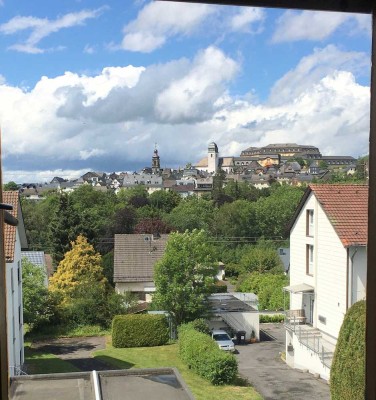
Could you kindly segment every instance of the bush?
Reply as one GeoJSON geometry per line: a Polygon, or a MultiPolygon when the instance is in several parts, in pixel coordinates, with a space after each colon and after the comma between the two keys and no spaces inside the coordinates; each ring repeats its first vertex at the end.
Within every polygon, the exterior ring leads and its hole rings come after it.
{"type": "Polygon", "coordinates": [[[276,323],[283,322],[284,320],[284,315],[280,314],[272,315],[265,315],[265,314],[259,316],[259,322],[262,323],[276,323]]]}
{"type": "Polygon", "coordinates": [[[227,286],[225,282],[223,281],[216,281],[212,288],[212,293],[227,293],[227,286]]]}
{"type": "Polygon", "coordinates": [[[330,386],[331,396],[332,400],[344,400],[363,399],[365,395],[365,334],[366,312],[366,305],[364,300],[356,303],[349,309],[345,316],[339,335],[331,369],[330,386]]]}
{"type": "Polygon", "coordinates": [[[131,347],[158,346],[166,344],[169,339],[169,330],[166,315],[156,315],[142,314],[140,315],[123,315],[117,316],[113,319],[112,328],[112,345],[118,348],[131,347]]]}
{"type": "Polygon", "coordinates": [[[182,360],[199,375],[208,380],[215,385],[226,384],[232,382],[238,371],[237,361],[234,355],[225,352],[219,349],[217,345],[211,337],[194,329],[193,324],[185,324],[180,326],[178,330],[179,336],[179,354],[182,360]]]}
{"type": "Polygon", "coordinates": [[[211,332],[207,323],[203,318],[199,318],[189,323],[196,331],[209,335],[211,334],[211,332]]]}

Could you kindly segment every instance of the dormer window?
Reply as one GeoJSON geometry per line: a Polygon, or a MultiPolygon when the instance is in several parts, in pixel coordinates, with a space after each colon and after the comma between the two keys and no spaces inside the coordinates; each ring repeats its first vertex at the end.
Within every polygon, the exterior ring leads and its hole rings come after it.
{"type": "Polygon", "coordinates": [[[314,210],[310,209],[306,210],[306,236],[309,236],[313,237],[314,235],[314,210]]]}

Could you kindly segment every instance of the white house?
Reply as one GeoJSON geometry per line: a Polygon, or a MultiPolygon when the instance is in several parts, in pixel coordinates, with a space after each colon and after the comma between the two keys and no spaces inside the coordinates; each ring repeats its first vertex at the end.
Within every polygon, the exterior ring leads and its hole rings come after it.
{"type": "Polygon", "coordinates": [[[368,185],[318,185],[310,184],[298,207],[292,222],[290,234],[290,285],[284,289],[290,294],[290,310],[286,311],[286,363],[295,368],[305,369],[318,374],[325,379],[329,379],[331,362],[341,325],[347,309],[358,300],[366,298],[366,269],[368,190],[368,185]]]}
{"type": "Polygon", "coordinates": [[[4,231],[4,241],[6,265],[7,314],[8,355],[10,376],[18,375],[24,362],[23,318],[22,295],[22,276],[21,253],[21,248],[27,248],[26,232],[24,226],[18,192],[15,191],[3,192],[3,202],[12,205],[14,209],[10,212],[18,221],[17,227],[5,224],[4,231]]]}

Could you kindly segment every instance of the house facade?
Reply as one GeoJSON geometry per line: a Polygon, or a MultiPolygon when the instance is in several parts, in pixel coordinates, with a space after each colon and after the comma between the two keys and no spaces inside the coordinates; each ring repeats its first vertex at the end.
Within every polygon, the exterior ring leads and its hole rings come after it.
{"type": "Polygon", "coordinates": [[[304,195],[294,217],[290,235],[290,285],[284,289],[290,297],[290,309],[286,313],[286,362],[292,367],[316,373],[325,379],[329,379],[332,357],[344,316],[349,307],[357,301],[366,298],[366,270],[368,185],[310,185],[304,195]]]}
{"type": "Polygon", "coordinates": [[[4,225],[4,241],[6,266],[7,318],[8,352],[9,374],[11,376],[18,375],[22,368],[24,361],[23,319],[22,292],[22,281],[21,248],[27,248],[26,232],[24,227],[21,208],[19,200],[19,193],[14,191],[3,192],[3,202],[12,205],[13,209],[10,213],[18,220],[18,226],[4,225]]]}
{"type": "Polygon", "coordinates": [[[115,234],[114,264],[114,275],[115,289],[118,293],[131,292],[137,294],[140,300],[147,301],[151,301],[151,297],[155,290],[155,286],[153,278],[154,272],[154,267],[157,261],[163,256],[169,235],[165,234],[158,235],[146,234],[115,234]]]}

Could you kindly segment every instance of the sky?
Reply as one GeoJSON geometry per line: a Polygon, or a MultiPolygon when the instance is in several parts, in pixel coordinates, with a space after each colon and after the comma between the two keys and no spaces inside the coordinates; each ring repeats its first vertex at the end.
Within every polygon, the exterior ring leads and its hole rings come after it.
{"type": "Polygon", "coordinates": [[[369,15],[317,12],[135,0],[120,1],[78,0],[0,0],[0,121],[2,133],[3,182],[48,182],[55,176],[75,178],[90,170],[107,172],[134,171],[150,165],[155,145],[159,152],[162,167],[174,168],[198,161],[206,155],[208,144],[213,141],[218,144],[220,156],[238,156],[244,148],[275,143],[296,143],[317,146],[323,155],[350,155],[356,157],[368,154],[370,82],[371,19],[369,15]]]}

